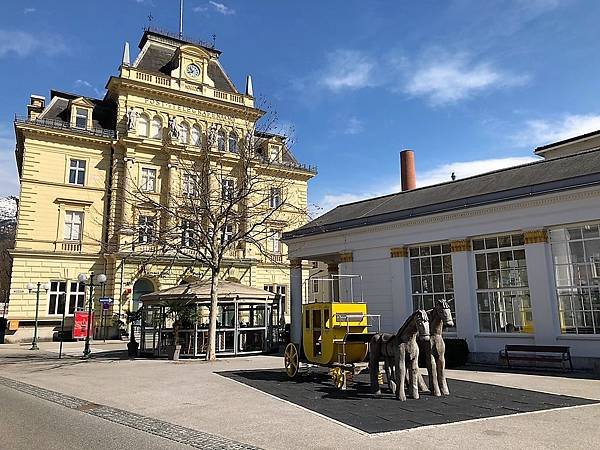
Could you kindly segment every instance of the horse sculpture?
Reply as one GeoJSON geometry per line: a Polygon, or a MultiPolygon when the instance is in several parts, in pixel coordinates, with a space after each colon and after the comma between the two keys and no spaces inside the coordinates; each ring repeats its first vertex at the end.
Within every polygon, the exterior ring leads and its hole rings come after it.
{"type": "MultiPolygon", "coordinates": [[[[435,300],[433,309],[427,311],[430,325],[431,335],[428,341],[424,342],[425,348],[430,391],[434,396],[449,395],[449,391],[446,380],[445,373],[445,345],[442,334],[443,326],[453,326],[454,324],[449,304],[446,300],[435,300]]],[[[422,378],[421,374],[418,374],[418,382],[420,390],[426,390],[427,386],[422,378]]]]}
{"type": "Polygon", "coordinates": [[[419,399],[418,380],[418,360],[419,350],[416,339],[418,334],[422,340],[429,340],[429,321],[427,313],[423,310],[417,310],[407,319],[395,335],[391,334],[377,334],[372,337],[370,343],[370,352],[369,367],[372,391],[377,395],[381,395],[378,379],[380,358],[383,358],[386,375],[389,381],[394,380],[390,385],[395,394],[396,398],[402,401],[406,401],[405,384],[407,376],[407,363],[408,367],[409,390],[412,398],[419,399]]]}

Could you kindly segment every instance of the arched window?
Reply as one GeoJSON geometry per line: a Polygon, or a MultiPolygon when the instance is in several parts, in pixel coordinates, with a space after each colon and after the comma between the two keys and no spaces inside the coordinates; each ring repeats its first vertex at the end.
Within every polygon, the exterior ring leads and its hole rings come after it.
{"type": "Polygon", "coordinates": [[[148,117],[144,114],[143,114],[139,117],[138,122],[138,135],[141,137],[148,137],[149,129],[149,121],[148,117]]]}
{"type": "Polygon", "coordinates": [[[161,117],[156,116],[152,119],[151,124],[151,137],[154,139],[161,139],[162,137],[162,127],[163,129],[161,117]]]}
{"type": "Polygon", "coordinates": [[[184,144],[188,144],[189,142],[189,136],[190,132],[189,125],[188,125],[184,122],[182,122],[180,126],[180,135],[179,137],[180,143],[184,144]]]}
{"type": "Polygon", "coordinates": [[[237,153],[238,151],[238,138],[237,134],[233,131],[229,134],[228,145],[229,151],[232,152],[237,153]]]}
{"type": "Polygon", "coordinates": [[[224,130],[220,129],[218,133],[217,143],[218,147],[218,150],[224,152],[226,149],[226,136],[224,130]]]}
{"type": "Polygon", "coordinates": [[[198,125],[194,125],[192,128],[191,135],[191,141],[193,146],[200,147],[202,146],[202,134],[201,129],[198,125]]]}

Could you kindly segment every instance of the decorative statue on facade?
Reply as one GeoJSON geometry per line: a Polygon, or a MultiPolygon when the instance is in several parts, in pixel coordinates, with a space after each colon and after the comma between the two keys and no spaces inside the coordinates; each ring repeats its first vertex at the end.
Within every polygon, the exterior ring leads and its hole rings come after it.
{"type": "Polygon", "coordinates": [[[169,134],[171,139],[176,141],[179,137],[179,132],[177,128],[177,124],[174,115],[173,117],[169,116],[168,121],[169,134]]]}
{"type": "MultiPolygon", "coordinates": [[[[430,391],[434,396],[449,395],[449,391],[446,380],[445,373],[445,345],[442,334],[444,325],[449,326],[454,326],[451,310],[447,300],[435,300],[433,309],[427,311],[429,319],[431,334],[430,338],[428,342],[424,342],[427,354],[426,357],[430,391]]],[[[424,384],[419,373],[419,385],[424,384]]]]}
{"type": "Polygon", "coordinates": [[[417,335],[424,341],[429,340],[429,319],[427,313],[423,310],[417,310],[407,319],[395,335],[389,334],[377,334],[372,337],[370,343],[370,351],[369,368],[372,390],[377,395],[381,394],[378,380],[380,359],[383,358],[386,375],[391,388],[398,400],[406,401],[405,382],[407,377],[411,397],[419,399],[418,380],[418,364],[419,348],[416,341],[417,335]]]}
{"type": "Polygon", "coordinates": [[[130,109],[127,114],[127,130],[130,131],[135,130],[137,123],[137,119],[139,115],[137,111],[135,111],[133,107],[130,107],[130,109]]]}
{"type": "Polygon", "coordinates": [[[217,140],[217,126],[218,125],[214,124],[209,128],[208,137],[208,149],[212,148],[215,144],[217,140]]]}

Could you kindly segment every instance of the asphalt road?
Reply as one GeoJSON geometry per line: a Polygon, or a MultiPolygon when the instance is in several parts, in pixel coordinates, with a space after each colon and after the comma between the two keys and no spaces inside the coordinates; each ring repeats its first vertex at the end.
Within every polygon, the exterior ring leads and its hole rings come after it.
{"type": "Polygon", "coordinates": [[[59,450],[82,449],[90,450],[95,449],[190,449],[190,447],[95,417],[85,413],[67,408],[0,385],[0,450],[14,450],[55,449],[59,450]]]}

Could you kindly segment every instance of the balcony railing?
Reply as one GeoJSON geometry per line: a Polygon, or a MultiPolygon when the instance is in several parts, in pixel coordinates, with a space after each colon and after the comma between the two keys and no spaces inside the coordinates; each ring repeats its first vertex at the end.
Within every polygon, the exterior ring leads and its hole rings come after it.
{"type": "Polygon", "coordinates": [[[112,130],[100,128],[79,128],[71,126],[70,123],[57,119],[32,119],[27,117],[15,116],[15,123],[24,123],[49,128],[62,130],[66,130],[82,134],[113,139],[116,138],[116,132],[112,130]]]}

